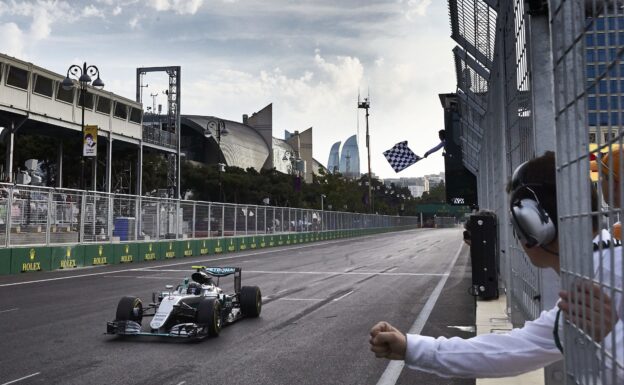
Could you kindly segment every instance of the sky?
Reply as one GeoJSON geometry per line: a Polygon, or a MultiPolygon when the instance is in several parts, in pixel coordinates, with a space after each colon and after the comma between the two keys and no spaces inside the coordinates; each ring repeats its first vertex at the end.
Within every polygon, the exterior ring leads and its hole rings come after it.
{"type": "MultiPolygon", "coordinates": [[[[441,151],[398,173],[394,172],[382,154],[396,143],[407,139],[410,148],[419,156],[438,143],[438,130],[444,128],[443,113],[438,94],[456,92],[447,2],[438,0],[399,0],[377,1],[348,0],[74,0],[0,0],[0,52],[62,74],[73,64],[97,65],[107,90],[135,100],[136,67],[181,66],[181,114],[211,115],[240,122],[243,114],[251,114],[273,103],[273,137],[284,138],[284,130],[301,131],[313,126],[313,155],[326,166],[331,145],[359,133],[361,172],[367,172],[364,110],[357,109],[358,97],[370,97],[369,123],[372,172],[382,178],[416,177],[445,171],[441,151]]],[[[167,88],[167,75],[149,73],[145,78],[144,105],[167,104],[162,91],[167,88]]]]}

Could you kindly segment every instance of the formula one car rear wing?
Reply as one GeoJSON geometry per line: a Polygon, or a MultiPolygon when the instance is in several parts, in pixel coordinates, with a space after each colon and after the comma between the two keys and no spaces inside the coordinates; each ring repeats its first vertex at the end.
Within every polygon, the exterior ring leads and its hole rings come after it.
{"type": "Polygon", "coordinates": [[[234,285],[235,293],[240,293],[241,289],[241,275],[242,269],[239,267],[216,267],[196,266],[192,266],[193,269],[196,269],[196,272],[192,274],[191,278],[192,280],[201,284],[205,284],[211,281],[210,276],[217,278],[217,285],[220,277],[228,276],[234,274],[234,285]]]}

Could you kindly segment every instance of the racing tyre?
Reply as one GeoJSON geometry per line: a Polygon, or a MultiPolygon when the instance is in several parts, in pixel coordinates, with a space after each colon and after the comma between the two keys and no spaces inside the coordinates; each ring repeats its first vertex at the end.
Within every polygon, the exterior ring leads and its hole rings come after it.
{"type": "Polygon", "coordinates": [[[262,298],[260,288],[256,286],[245,286],[241,288],[240,297],[240,301],[241,311],[244,317],[254,318],[259,316],[261,312],[262,304],[262,298]]]}
{"type": "Polygon", "coordinates": [[[196,321],[198,325],[204,325],[207,329],[208,335],[214,337],[218,336],[221,330],[222,323],[221,316],[221,303],[216,299],[203,299],[199,304],[197,310],[196,321]]]}
{"type": "Polygon", "coordinates": [[[143,314],[143,309],[141,300],[139,298],[131,296],[123,296],[119,302],[117,308],[115,321],[134,321],[140,324],[142,320],[143,314]]]}

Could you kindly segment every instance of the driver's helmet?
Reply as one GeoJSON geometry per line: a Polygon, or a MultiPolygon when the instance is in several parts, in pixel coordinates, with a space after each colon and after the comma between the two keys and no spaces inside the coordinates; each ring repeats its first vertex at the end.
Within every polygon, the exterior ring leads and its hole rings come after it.
{"type": "Polygon", "coordinates": [[[187,289],[187,294],[196,295],[202,294],[201,293],[201,286],[200,284],[195,282],[190,282],[187,289]]]}

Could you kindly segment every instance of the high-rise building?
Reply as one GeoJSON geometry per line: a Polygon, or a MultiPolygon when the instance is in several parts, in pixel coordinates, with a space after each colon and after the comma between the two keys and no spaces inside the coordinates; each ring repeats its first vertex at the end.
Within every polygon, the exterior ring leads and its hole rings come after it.
{"type": "Polygon", "coordinates": [[[339,172],[340,156],[339,154],[341,141],[339,141],[335,143],[331,146],[328,162],[328,166],[327,167],[329,172],[332,173],[339,172]]]}
{"type": "Polygon", "coordinates": [[[601,16],[594,18],[588,18],[586,24],[586,56],[587,98],[588,120],[590,134],[589,141],[593,143],[606,143],[615,137],[623,121],[624,101],[624,64],[618,60],[619,51],[624,44],[624,16],[601,16]],[[614,62],[618,63],[608,68],[607,66],[614,62]]]}
{"type": "Polygon", "coordinates": [[[359,149],[356,135],[353,135],[346,140],[342,147],[340,155],[340,163],[339,170],[345,177],[352,178],[358,178],[360,175],[360,170],[359,149]]]}

